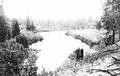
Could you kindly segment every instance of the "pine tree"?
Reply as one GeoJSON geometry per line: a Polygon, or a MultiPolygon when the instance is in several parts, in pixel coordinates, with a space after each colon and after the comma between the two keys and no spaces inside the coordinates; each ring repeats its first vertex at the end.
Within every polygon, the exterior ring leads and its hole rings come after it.
{"type": "Polygon", "coordinates": [[[6,38],[7,32],[5,31],[7,31],[5,18],[2,16],[0,16],[0,42],[4,42],[6,38]]]}
{"type": "Polygon", "coordinates": [[[15,19],[13,19],[12,22],[12,37],[15,38],[15,36],[19,35],[20,34],[20,30],[18,21],[15,19]]]}

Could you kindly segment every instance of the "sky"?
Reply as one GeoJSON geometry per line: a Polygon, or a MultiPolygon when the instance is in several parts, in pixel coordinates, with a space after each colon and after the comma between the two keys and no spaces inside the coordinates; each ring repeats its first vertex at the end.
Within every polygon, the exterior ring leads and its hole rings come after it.
{"type": "Polygon", "coordinates": [[[10,18],[22,18],[22,19],[27,17],[28,16],[34,19],[49,20],[69,20],[86,19],[91,18],[91,19],[95,20],[99,19],[102,16],[103,12],[103,8],[102,10],[103,5],[102,0],[5,0],[4,3],[4,10],[6,15],[10,18]]]}

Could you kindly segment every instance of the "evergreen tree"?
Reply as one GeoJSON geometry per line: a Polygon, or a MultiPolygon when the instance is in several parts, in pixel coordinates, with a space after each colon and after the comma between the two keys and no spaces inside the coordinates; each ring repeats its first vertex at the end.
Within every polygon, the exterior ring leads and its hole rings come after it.
{"type": "Polygon", "coordinates": [[[19,35],[20,34],[20,30],[18,21],[15,19],[13,19],[12,22],[12,37],[15,38],[15,36],[19,35]]]}
{"type": "Polygon", "coordinates": [[[107,3],[106,1],[104,11],[104,15],[102,19],[102,20],[104,24],[105,29],[109,30],[108,31],[109,34],[112,30],[112,43],[114,43],[115,39],[115,31],[118,30],[119,30],[119,41],[120,39],[120,0],[107,0],[107,3]]]}
{"type": "Polygon", "coordinates": [[[7,33],[6,22],[4,17],[2,16],[0,16],[0,42],[4,42],[6,38],[7,33]]]}

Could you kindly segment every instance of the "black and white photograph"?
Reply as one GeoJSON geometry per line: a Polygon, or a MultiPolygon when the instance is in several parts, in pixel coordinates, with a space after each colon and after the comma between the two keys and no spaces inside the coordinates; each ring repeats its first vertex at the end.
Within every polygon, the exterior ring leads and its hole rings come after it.
{"type": "Polygon", "coordinates": [[[120,0],[0,0],[0,76],[120,76],[120,0]]]}

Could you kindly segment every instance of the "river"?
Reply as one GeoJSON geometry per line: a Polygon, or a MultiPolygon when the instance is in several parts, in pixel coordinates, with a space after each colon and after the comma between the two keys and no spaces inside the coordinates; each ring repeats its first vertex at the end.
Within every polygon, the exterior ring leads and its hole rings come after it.
{"type": "Polygon", "coordinates": [[[96,52],[92,49],[90,49],[90,48],[87,44],[83,43],[79,40],[73,38],[73,37],[65,35],[66,31],[55,31],[51,32],[42,32],[41,35],[43,36],[44,40],[42,42],[38,41],[38,42],[31,45],[30,48],[37,49],[37,50],[41,50],[38,54],[39,57],[38,58],[36,62],[36,64],[38,67],[38,72],[39,72],[43,69],[41,68],[45,68],[48,71],[53,71],[58,67],[63,64],[66,59],[67,59],[70,54],[71,53],[78,48],[80,48],[84,49],[84,55],[88,54],[86,53],[91,53],[96,52]]]}

